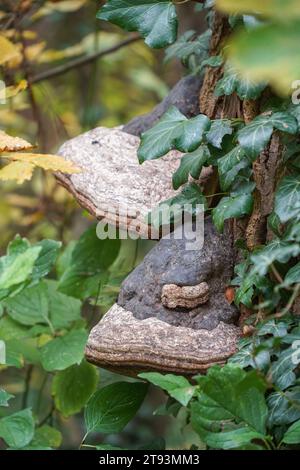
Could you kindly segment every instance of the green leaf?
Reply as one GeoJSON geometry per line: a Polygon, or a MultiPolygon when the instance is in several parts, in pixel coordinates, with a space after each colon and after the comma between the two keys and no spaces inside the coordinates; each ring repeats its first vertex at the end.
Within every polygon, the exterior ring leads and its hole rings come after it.
{"type": "MultiPolygon", "coordinates": [[[[255,81],[264,81],[268,82],[281,94],[289,94],[291,90],[291,86],[294,81],[299,80],[300,72],[300,51],[297,45],[299,40],[300,28],[300,22],[298,17],[297,19],[283,24],[266,24],[250,30],[240,32],[233,36],[227,50],[230,61],[243,77],[255,81]],[[266,63],[266,56],[268,60],[266,63]]],[[[280,11],[286,11],[289,9],[286,7],[280,11]]]]}
{"type": "Polygon", "coordinates": [[[292,423],[300,418],[300,387],[295,387],[291,389],[284,392],[274,392],[268,397],[267,401],[269,409],[269,413],[268,420],[270,426],[280,426],[292,423]]]}
{"type": "Polygon", "coordinates": [[[233,197],[223,197],[217,206],[212,210],[213,221],[216,227],[219,231],[223,231],[224,225],[224,220],[231,218],[236,218],[241,217],[250,213],[252,209],[253,203],[253,199],[251,194],[244,194],[233,197]]]}
{"type": "Polygon", "coordinates": [[[183,406],[187,406],[193,396],[195,392],[196,387],[191,385],[189,381],[184,377],[180,376],[176,376],[172,374],[168,374],[164,375],[159,373],[152,372],[148,373],[143,373],[139,374],[139,377],[146,380],[168,392],[170,396],[178,401],[183,406]]]}
{"type": "Polygon", "coordinates": [[[300,420],[298,420],[298,421],[291,425],[284,435],[282,441],[287,444],[298,444],[300,441],[300,420]]]}
{"type": "Polygon", "coordinates": [[[211,34],[211,30],[209,29],[204,32],[204,33],[197,37],[195,37],[196,33],[192,30],[187,31],[172,45],[167,48],[165,58],[165,62],[169,61],[173,58],[179,59],[184,65],[188,67],[192,70],[202,63],[203,60],[206,60],[208,53],[211,34]]]}
{"type": "Polygon", "coordinates": [[[47,286],[42,282],[33,287],[25,289],[13,297],[7,299],[4,304],[10,317],[24,325],[33,325],[40,323],[48,324],[49,322],[48,315],[49,311],[47,286]]]}
{"type": "Polygon", "coordinates": [[[26,446],[32,440],[34,433],[34,422],[31,410],[29,409],[25,409],[21,411],[0,419],[0,437],[2,437],[8,446],[14,448],[22,448],[26,446]]]}
{"type": "Polygon", "coordinates": [[[79,365],[74,365],[63,371],[56,373],[53,380],[52,387],[52,393],[54,396],[56,408],[65,416],[67,417],[76,413],[80,412],[83,407],[96,389],[98,381],[98,373],[96,368],[84,361],[79,365]]]}
{"type": "Polygon", "coordinates": [[[46,371],[63,370],[75,364],[80,364],[84,355],[84,350],[87,339],[87,332],[84,330],[72,330],[65,335],[54,339],[44,345],[40,350],[42,366],[46,371]]]}
{"type": "Polygon", "coordinates": [[[275,206],[274,210],[280,219],[281,222],[284,223],[296,217],[300,217],[300,179],[298,176],[294,176],[290,175],[283,178],[280,183],[275,195],[275,206]]]}
{"type": "Polygon", "coordinates": [[[176,40],[178,23],[175,6],[171,1],[161,0],[108,0],[98,13],[97,18],[108,21],[119,26],[128,31],[138,31],[145,39],[146,44],[154,48],[160,48],[170,44],[176,40]]]}
{"type": "Polygon", "coordinates": [[[212,122],[210,129],[207,133],[206,136],[206,140],[212,145],[217,148],[222,148],[222,142],[225,135],[231,135],[233,131],[230,121],[225,119],[219,119],[221,120],[216,120],[212,122]]]}
{"type": "Polygon", "coordinates": [[[283,132],[294,134],[298,132],[298,125],[296,119],[290,113],[279,112],[272,115],[260,116],[257,117],[242,129],[238,133],[238,139],[241,146],[249,157],[253,160],[261,153],[269,142],[275,128],[283,132]]]}
{"type": "Polygon", "coordinates": [[[17,254],[13,254],[5,256],[0,259],[0,290],[7,290],[28,280],[29,276],[31,275],[36,261],[41,251],[41,247],[30,247],[24,252],[17,254]]]}
{"type": "Polygon", "coordinates": [[[287,263],[291,257],[296,257],[300,252],[300,247],[298,243],[286,242],[279,239],[275,239],[264,247],[255,251],[251,256],[251,260],[254,265],[253,273],[257,273],[261,276],[264,276],[268,271],[270,265],[277,261],[281,263],[287,263]]]}
{"type": "Polygon", "coordinates": [[[225,449],[236,448],[249,443],[254,439],[263,439],[266,431],[267,408],[264,396],[266,385],[255,371],[247,372],[236,366],[229,364],[222,368],[218,366],[211,367],[206,376],[199,376],[197,380],[200,388],[196,401],[191,406],[191,421],[194,428],[199,434],[203,441],[212,447],[225,449]],[[238,424],[239,428],[235,429],[238,424]]]}
{"type": "Polygon", "coordinates": [[[284,284],[286,285],[290,285],[296,283],[300,283],[300,263],[298,263],[288,271],[284,279],[284,284]]]}
{"type": "Polygon", "coordinates": [[[226,65],[225,72],[223,78],[219,80],[216,86],[214,92],[217,97],[225,95],[228,96],[236,92],[242,100],[249,99],[257,99],[260,95],[265,87],[266,87],[265,83],[257,83],[252,81],[247,78],[244,78],[239,75],[237,70],[231,65],[226,65]]]}
{"type": "Polygon", "coordinates": [[[137,382],[132,383],[128,382],[116,382],[105,387],[97,391],[90,399],[85,410],[85,421],[87,429],[87,433],[93,432],[110,433],[116,433],[121,431],[135,415],[140,407],[144,399],[147,392],[147,385],[143,383],[137,382]]]}
{"type": "Polygon", "coordinates": [[[196,181],[199,177],[203,166],[207,161],[210,156],[210,153],[206,145],[201,145],[198,149],[191,153],[185,155],[181,158],[179,167],[173,175],[173,179],[172,179],[174,190],[178,189],[183,184],[187,183],[190,174],[196,181]]]}
{"type": "Polygon", "coordinates": [[[66,269],[59,282],[59,291],[67,295],[78,298],[85,298],[97,294],[99,284],[107,275],[107,270],[112,264],[118,255],[120,247],[120,240],[100,240],[97,236],[96,229],[96,225],[92,225],[80,238],[72,253],[71,265],[66,269]]]}
{"type": "Polygon", "coordinates": [[[227,191],[233,183],[241,170],[250,166],[252,162],[247,158],[243,149],[239,146],[237,146],[227,154],[223,157],[218,160],[218,167],[220,183],[222,190],[227,191]]]}
{"type": "Polygon", "coordinates": [[[47,280],[46,283],[48,291],[49,306],[49,310],[51,323],[56,330],[69,327],[71,323],[81,318],[81,308],[82,304],[80,300],[73,297],[68,296],[58,291],[58,282],[51,280],[47,280]]]}
{"type": "Polygon", "coordinates": [[[37,280],[41,278],[46,276],[51,270],[58,256],[58,254],[62,244],[61,243],[53,240],[45,239],[35,245],[35,247],[41,248],[38,259],[35,263],[34,268],[32,274],[32,279],[37,280]]]}
{"type": "Polygon", "coordinates": [[[3,407],[7,407],[9,406],[8,401],[15,396],[6,392],[5,390],[1,389],[0,390],[0,406],[3,407]]]}
{"type": "Polygon", "coordinates": [[[269,380],[279,388],[283,390],[289,387],[295,383],[296,377],[294,371],[298,365],[296,360],[294,360],[296,352],[295,348],[291,347],[281,352],[277,360],[273,362],[271,367],[268,373],[269,380]]]}
{"type": "Polygon", "coordinates": [[[62,440],[62,435],[60,431],[48,425],[44,425],[36,429],[33,439],[27,447],[26,445],[26,450],[41,448],[57,448],[61,446],[62,440]]]}
{"type": "Polygon", "coordinates": [[[173,149],[177,149],[183,152],[192,152],[200,145],[204,132],[210,127],[210,121],[206,116],[201,114],[191,119],[186,118],[175,106],[171,106],[154,127],[153,127],[141,135],[141,143],[138,152],[138,158],[141,163],[147,160],[155,159],[164,155],[173,149]]]}

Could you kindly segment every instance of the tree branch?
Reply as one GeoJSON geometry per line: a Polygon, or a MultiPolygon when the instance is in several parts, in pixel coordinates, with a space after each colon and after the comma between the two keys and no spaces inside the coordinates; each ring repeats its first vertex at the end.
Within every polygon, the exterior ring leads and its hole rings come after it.
{"type": "Polygon", "coordinates": [[[65,73],[71,70],[85,65],[91,63],[96,60],[102,57],[115,52],[126,46],[131,44],[141,39],[140,35],[133,35],[127,39],[105,50],[94,53],[87,56],[78,58],[71,61],[67,63],[57,67],[40,73],[34,76],[30,80],[30,84],[35,84],[44,80],[56,77],[65,73]]]}

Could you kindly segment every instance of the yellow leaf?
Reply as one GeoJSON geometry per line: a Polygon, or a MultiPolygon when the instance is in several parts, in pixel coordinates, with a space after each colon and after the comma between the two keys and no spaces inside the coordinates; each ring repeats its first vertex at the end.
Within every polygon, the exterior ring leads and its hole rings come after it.
{"type": "Polygon", "coordinates": [[[26,162],[46,170],[58,171],[64,173],[72,174],[76,173],[80,173],[81,170],[72,163],[59,156],[48,154],[42,154],[20,153],[14,153],[4,157],[7,158],[11,158],[14,160],[26,162]]]}
{"type": "Polygon", "coordinates": [[[33,147],[31,144],[24,140],[18,137],[14,137],[7,134],[4,131],[0,130],[0,152],[13,152],[31,149],[33,147]]]}
{"type": "Polygon", "coordinates": [[[11,60],[16,58],[19,54],[19,52],[16,46],[2,35],[0,35],[0,65],[1,65],[11,60]]]}
{"type": "Polygon", "coordinates": [[[31,179],[34,169],[33,165],[25,161],[23,162],[19,161],[15,161],[10,163],[0,170],[0,180],[6,181],[11,180],[16,180],[18,184],[22,184],[25,181],[31,179]]]}
{"type": "Polygon", "coordinates": [[[6,87],[8,88],[5,88],[3,93],[4,93],[6,99],[14,97],[22,91],[26,89],[28,85],[27,81],[24,79],[22,79],[17,85],[6,87]]]}

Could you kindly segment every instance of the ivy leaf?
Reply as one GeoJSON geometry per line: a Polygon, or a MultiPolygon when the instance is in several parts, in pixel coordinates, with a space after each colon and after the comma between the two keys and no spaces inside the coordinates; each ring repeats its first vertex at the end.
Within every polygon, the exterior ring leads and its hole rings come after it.
{"type": "Polygon", "coordinates": [[[288,271],[285,277],[284,281],[284,285],[289,285],[297,283],[300,283],[300,263],[298,263],[288,271]]]}
{"type": "Polygon", "coordinates": [[[152,372],[148,373],[143,373],[139,374],[139,377],[146,380],[168,392],[170,396],[179,402],[183,406],[187,406],[190,401],[195,393],[196,387],[191,385],[189,381],[184,377],[180,376],[176,376],[172,374],[166,374],[164,375],[159,373],[152,372]]]}
{"type": "Polygon", "coordinates": [[[291,425],[284,435],[282,441],[287,444],[298,444],[300,441],[300,420],[298,420],[298,421],[291,425]]]}
{"type": "Polygon", "coordinates": [[[264,396],[266,386],[255,371],[246,373],[239,367],[229,364],[221,368],[215,365],[209,369],[207,375],[196,379],[200,387],[197,399],[192,405],[191,410],[192,414],[191,421],[194,428],[199,434],[202,440],[211,447],[225,449],[237,448],[250,442],[254,439],[262,439],[266,431],[267,408],[264,396]],[[239,428],[235,429],[237,423],[239,428]]]}
{"type": "Polygon", "coordinates": [[[98,373],[96,368],[84,361],[79,365],[74,365],[64,370],[57,373],[54,377],[52,384],[52,394],[54,397],[56,408],[66,417],[80,412],[83,407],[96,389],[98,381],[98,373]]]}
{"type": "Polygon", "coordinates": [[[220,120],[216,120],[212,122],[210,129],[207,133],[206,136],[206,140],[212,145],[217,148],[222,148],[222,142],[225,135],[231,135],[233,131],[232,126],[231,128],[231,123],[229,120],[221,119],[220,120]]]}
{"type": "Polygon", "coordinates": [[[172,179],[174,190],[178,189],[179,187],[187,182],[190,174],[196,181],[199,177],[203,166],[207,161],[210,156],[210,153],[206,145],[201,145],[198,149],[191,153],[185,155],[181,158],[180,162],[180,166],[174,174],[172,179]]]}
{"type": "Polygon", "coordinates": [[[251,256],[251,260],[254,265],[253,273],[258,273],[260,276],[264,276],[268,271],[270,265],[277,261],[281,263],[287,263],[291,257],[296,257],[300,252],[300,247],[298,243],[293,243],[285,241],[281,241],[280,239],[275,239],[266,246],[255,251],[251,256]]]}
{"type": "Polygon", "coordinates": [[[227,191],[233,183],[241,170],[246,168],[251,165],[251,161],[247,157],[243,149],[239,146],[237,146],[227,154],[223,157],[218,160],[218,168],[220,183],[222,190],[227,191]]]}
{"type": "Polygon", "coordinates": [[[172,45],[167,48],[165,58],[165,62],[169,61],[173,58],[178,58],[185,66],[189,67],[189,60],[193,57],[193,65],[189,68],[194,69],[197,64],[201,63],[207,57],[208,53],[211,34],[211,30],[209,29],[199,36],[195,38],[195,31],[191,30],[186,32],[172,45]]]}
{"type": "Polygon", "coordinates": [[[238,72],[231,64],[226,64],[225,71],[223,77],[218,82],[215,88],[214,92],[216,96],[231,95],[236,92],[239,97],[243,100],[248,99],[257,99],[266,86],[266,83],[259,83],[252,81],[247,78],[243,78],[238,72]]]}
{"type": "Polygon", "coordinates": [[[46,371],[63,370],[75,364],[80,364],[84,355],[84,350],[88,336],[86,330],[80,329],[82,330],[72,330],[65,335],[54,339],[45,344],[40,350],[41,360],[43,367],[46,371]]]}
{"type": "Polygon", "coordinates": [[[298,125],[296,119],[290,113],[279,112],[272,115],[264,116],[259,116],[257,117],[242,129],[238,133],[238,139],[241,146],[249,157],[253,160],[261,153],[269,142],[275,128],[283,132],[294,134],[298,132],[298,125]]]}
{"type": "Polygon", "coordinates": [[[10,317],[24,325],[33,325],[40,323],[49,324],[49,315],[48,293],[46,285],[42,282],[33,287],[25,289],[13,297],[6,299],[4,304],[10,317]]]}
{"type": "Polygon", "coordinates": [[[216,227],[220,232],[223,231],[224,225],[224,221],[230,218],[237,218],[251,213],[252,208],[253,204],[253,199],[251,194],[243,194],[238,196],[230,197],[223,197],[217,206],[213,209],[212,213],[213,221],[216,227]]]}
{"type": "Polygon", "coordinates": [[[154,127],[142,134],[141,140],[141,144],[138,151],[138,156],[140,163],[161,157],[174,148],[183,152],[192,152],[200,145],[204,132],[210,127],[210,121],[206,116],[201,114],[191,119],[186,118],[175,106],[171,106],[154,127]]]}
{"type": "Polygon", "coordinates": [[[284,177],[280,183],[275,195],[275,206],[274,210],[280,219],[281,223],[285,223],[291,219],[295,218],[300,216],[300,177],[291,175],[284,177]]]}
{"type": "Polygon", "coordinates": [[[108,0],[98,13],[97,18],[113,23],[128,31],[138,31],[145,39],[146,44],[154,48],[161,48],[172,43],[176,40],[178,23],[175,6],[171,1],[161,0],[108,0]]]}
{"type": "Polygon", "coordinates": [[[267,402],[269,408],[269,412],[268,421],[270,426],[280,426],[292,423],[300,418],[300,387],[295,387],[288,390],[287,389],[284,393],[280,392],[274,392],[268,397],[267,402]]]}
{"type": "Polygon", "coordinates": [[[8,446],[16,449],[25,447],[32,440],[34,433],[34,422],[31,410],[29,409],[25,409],[21,411],[0,419],[0,437],[2,437],[8,446]]]}
{"type": "Polygon", "coordinates": [[[120,432],[136,414],[144,399],[148,388],[146,384],[139,382],[118,382],[109,385],[99,390],[92,396],[87,404],[85,411],[85,421],[87,429],[87,433],[96,432],[107,433],[107,434],[120,432]]]}
{"type": "Polygon", "coordinates": [[[9,400],[15,396],[6,392],[5,390],[1,389],[0,390],[0,406],[4,407],[8,407],[9,406],[8,403],[9,400]]]}
{"type": "Polygon", "coordinates": [[[294,361],[295,353],[296,350],[292,347],[291,347],[281,352],[277,360],[273,362],[271,367],[268,373],[268,377],[271,382],[275,385],[282,390],[284,390],[294,384],[296,380],[296,376],[294,370],[298,365],[297,361],[294,361]]]}

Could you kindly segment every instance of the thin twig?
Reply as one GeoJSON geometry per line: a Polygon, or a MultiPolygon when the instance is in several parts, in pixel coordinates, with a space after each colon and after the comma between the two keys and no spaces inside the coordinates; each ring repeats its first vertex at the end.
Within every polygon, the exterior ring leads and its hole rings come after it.
{"type": "Polygon", "coordinates": [[[35,84],[48,79],[59,76],[73,69],[83,66],[92,62],[102,57],[115,52],[126,46],[135,42],[141,39],[140,35],[135,35],[107,49],[91,54],[87,56],[75,59],[67,63],[57,67],[40,73],[30,78],[30,84],[35,84]]]}

